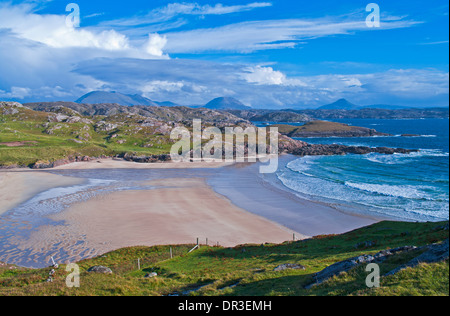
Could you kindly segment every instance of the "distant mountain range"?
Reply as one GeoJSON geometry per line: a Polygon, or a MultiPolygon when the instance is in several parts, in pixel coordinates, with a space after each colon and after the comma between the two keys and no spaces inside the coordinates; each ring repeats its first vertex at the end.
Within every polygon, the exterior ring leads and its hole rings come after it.
{"type": "MultiPolygon", "coordinates": [[[[118,92],[94,91],[84,95],[74,102],[81,104],[115,104],[127,106],[135,106],[139,105],[144,106],[153,106],[174,107],[181,106],[181,105],[168,101],[158,102],[137,94],[131,95],[123,94],[118,92]]],[[[352,111],[376,109],[381,110],[406,110],[410,109],[421,110],[416,108],[405,106],[382,104],[367,105],[363,106],[354,104],[345,99],[340,99],[330,104],[324,105],[314,110],[306,110],[298,109],[294,107],[286,110],[277,110],[280,111],[291,111],[295,112],[304,111],[320,111],[324,110],[343,111],[352,111]]],[[[213,110],[230,110],[251,111],[256,110],[245,105],[237,99],[230,97],[220,97],[212,100],[204,105],[190,105],[185,107],[196,108],[205,108],[213,110]]]]}
{"type": "MultiPolygon", "coordinates": [[[[128,95],[117,92],[94,91],[84,95],[75,101],[75,103],[86,104],[113,104],[113,103],[126,106],[135,106],[139,105],[152,106],[160,106],[171,107],[180,106],[180,105],[169,101],[159,102],[150,99],[137,94],[133,95],[128,95]]],[[[193,106],[188,107],[199,108],[201,107],[214,110],[228,110],[232,109],[241,110],[250,110],[251,107],[246,106],[236,99],[229,97],[219,97],[209,102],[205,105],[193,106]]]]}
{"type": "Polygon", "coordinates": [[[407,109],[412,107],[400,106],[396,105],[378,104],[363,106],[356,105],[352,103],[345,99],[340,99],[335,102],[319,107],[318,110],[349,110],[370,109],[390,109],[388,110],[407,109]]]}

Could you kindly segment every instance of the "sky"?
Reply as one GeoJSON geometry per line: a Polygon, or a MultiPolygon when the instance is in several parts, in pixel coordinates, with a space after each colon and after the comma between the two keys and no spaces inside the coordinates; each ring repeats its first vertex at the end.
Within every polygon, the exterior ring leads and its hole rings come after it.
{"type": "Polygon", "coordinates": [[[449,14],[448,1],[360,0],[339,1],[331,0],[242,0],[196,1],[131,0],[123,1],[53,0],[0,1],[0,100],[21,102],[54,101],[74,101],[90,91],[115,91],[127,94],[139,94],[156,101],[170,101],[183,105],[202,105],[217,97],[233,97],[254,108],[314,108],[344,98],[357,105],[387,104],[419,107],[448,106],[449,92],[449,14]],[[75,17],[79,11],[79,26],[75,17]],[[75,9],[67,10],[70,3],[75,9]]]}

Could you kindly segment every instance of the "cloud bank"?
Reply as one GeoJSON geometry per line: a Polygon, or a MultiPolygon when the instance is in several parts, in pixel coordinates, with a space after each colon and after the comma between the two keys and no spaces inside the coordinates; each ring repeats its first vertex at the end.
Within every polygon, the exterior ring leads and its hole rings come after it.
{"type": "MultiPolygon", "coordinates": [[[[173,30],[187,22],[178,20],[188,16],[227,15],[272,7],[272,2],[253,2],[240,5],[200,5],[196,3],[173,3],[150,11],[142,15],[119,20],[105,21],[96,26],[76,28],[65,26],[65,15],[43,14],[37,13],[35,4],[27,3],[16,5],[0,3],[0,99],[23,101],[52,101],[61,100],[72,101],[93,90],[113,90],[132,94],[137,93],[158,101],[172,101],[183,105],[204,104],[215,97],[230,96],[240,99],[245,104],[258,108],[316,107],[345,97],[358,104],[393,103],[408,105],[448,105],[448,71],[433,69],[392,69],[369,73],[339,74],[334,72],[318,75],[288,75],[277,69],[276,63],[270,66],[238,61],[232,63],[205,61],[195,55],[203,53],[212,52],[226,54],[252,54],[266,50],[293,48],[319,38],[334,36],[351,36],[356,33],[368,31],[363,19],[355,15],[310,19],[296,19],[249,21],[228,24],[215,27],[187,29],[182,31],[173,30]],[[177,54],[190,55],[194,58],[173,58],[177,54]],[[169,32],[154,32],[155,28],[164,29],[173,29],[169,32]]],[[[379,32],[412,27],[420,23],[401,16],[388,18],[379,32]]]]}

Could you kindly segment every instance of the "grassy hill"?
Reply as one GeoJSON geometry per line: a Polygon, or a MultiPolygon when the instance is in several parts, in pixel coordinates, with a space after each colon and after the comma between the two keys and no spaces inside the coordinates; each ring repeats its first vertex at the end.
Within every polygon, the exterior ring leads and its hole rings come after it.
{"type": "MultiPolygon", "coordinates": [[[[184,245],[172,246],[174,258],[170,259],[168,246],[126,248],[111,252],[99,257],[79,262],[81,270],[81,286],[77,288],[66,288],[65,279],[68,274],[63,264],[57,271],[53,282],[46,282],[50,268],[33,270],[7,265],[0,266],[0,295],[183,295],[227,296],[344,295],[449,295],[449,266],[448,261],[430,264],[422,264],[414,268],[408,268],[392,276],[382,277],[380,288],[369,289],[365,285],[366,273],[363,265],[333,278],[308,290],[303,287],[313,282],[313,274],[336,262],[364,254],[373,254],[382,250],[408,245],[421,246],[442,241],[448,238],[448,228],[442,228],[449,223],[421,223],[382,222],[341,235],[319,236],[304,241],[288,242],[282,244],[246,245],[230,248],[201,246],[199,250],[187,253],[194,245],[184,245]],[[306,270],[294,270],[274,271],[274,268],[285,263],[302,264],[306,270]],[[112,269],[113,274],[99,274],[86,272],[88,268],[97,265],[103,265],[112,269]],[[150,278],[144,277],[151,272],[156,272],[158,276],[150,278]],[[369,240],[368,247],[360,246],[369,240]],[[140,257],[141,269],[136,266],[140,257]]],[[[380,265],[382,275],[415,257],[423,251],[419,249],[405,254],[401,254],[391,257],[380,265]]]]}
{"type": "Polygon", "coordinates": [[[72,157],[83,156],[97,157],[129,154],[146,156],[168,154],[174,141],[170,139],[170,133],[173,128],[180,125],[191,128],[193,118],[202,120],[203,126],[224,126],[251,125],[249,123],[228,113],[219,113],[215,111],[206,109],[193,109],[182,107],[130,107],[115,105],[91,105],[71,103],[64,103],[67,107],[57,103],[30,104],[31,108],[17,103],[7,102],[0,102],[0,167],[11,166],[29,166],[39,163],[43,164],[72,157]]]}

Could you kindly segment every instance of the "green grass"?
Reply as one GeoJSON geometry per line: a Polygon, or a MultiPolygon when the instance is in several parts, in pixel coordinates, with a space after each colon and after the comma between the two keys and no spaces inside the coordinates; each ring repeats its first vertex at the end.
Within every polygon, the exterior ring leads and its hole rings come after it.
{"type": "MultiPolygon", "coordinates": [[[[368,289],[365,285],[366,272],[363,266],[342,274],[308,290],[303,287],[313,281],[313,274],[338,261],[363,254],[372,254],[385,249],[408,245],[421,246],[448,239],[448,230],[439,229],[444,223],[420,223],[382,222],[341,235],[319,236],[306,241],[288,242],[282,244],[244,245],[233,248],[213,247],[204,246],[188,254],[193,245],[184,245],[172,246],[175,258],[169,259],[169,246],[123,248],[93,259],[84,260],[79,263],[81,270],[81,288],[69,288],[65,287],[65,278],[68,273],[64,269],[64,265],[58,269],[54,282],[50,283],[45,282],[49,269],[19,269],[0,268],[0,295],[167,295],[173,293],[180,293],[186,295],[260,296],[289,295],[340,295],[449,295],[449,280],[448,261],[432,264],[423,264],[417,267],[404,270],[393,276],[381,278],[381,288],[368,289]],[[94,265],[104,265],[113,269],[114,275],[89,274],[85,270],[94,265]],[[274,272],[274,267],[286,263],[297,263],[305,266],[307,270],[289,270],[274,272]],[[371,240],[374,247],[366,248],[356,247],[357,243],[371,240]],[[144,276],[150,272],[157,272],[159,276],[149,279],[144,276]],[[137,268],[137,258],[141,258],[141,270],[137,268]]],[[[385,273],[417,256],[421,251],[417,251],[393,257],[380,265],[381,273],[385,273]]]]}
{"type": "MultiPolygon", "coordinates": [[[[101,117],[88,117],[93,123],[67,123],[47,122],[51,113],[33,111],[26,109],[19,109],[19,113],[12,115],[0,115],[0,143],[5,143],[21,141],[36,142],[17,147],[9,147],[4,144],[0,146],[0,166],[29,166],[39,162],[51,162],[69,157],[82,156],[98,157],[103,155],[107,156],[122,155],[126,153],[132,153],[145,156],[169,153],[172,145],[169,136],[156,133],[154,127],[144,127],[132,120],[116,121],[120,123],[116,129],[106,132],[95,129],[95,124],[105,118],[101,117]]],[[[108,117],[108,122],[112,119],[108,117]]]]}

